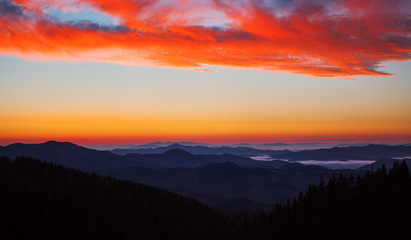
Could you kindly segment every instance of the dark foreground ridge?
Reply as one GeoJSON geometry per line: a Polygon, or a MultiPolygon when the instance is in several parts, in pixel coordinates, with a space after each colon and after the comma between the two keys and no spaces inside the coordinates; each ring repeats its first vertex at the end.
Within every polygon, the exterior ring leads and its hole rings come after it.
{"type": "Polygon", "coordinates": [[[374,172],[368,172],[362,177],[347,177],[341,176],[331,178],[327,185],[323,182],[315,186],[310,186],[305,194],[301,194],[292,201],[284,205],[277,204],[275,209],[268,216],[264,215],[250,223],[244,224],[235,239],[369,239],[411,239],[411,233],[409,229],[411,212],[411,178],[407,165],[404,160],[402,163],[396,162],[391,170],[387,171],[385,166],[374,172]]]}
{"type": "Polygon", "coordinates": [[[405,239],[411,239],[411,234],[409,230],[411,210],[411,177],[405,161],[395,163],[392,169],[388,171],[383,167],[375,171],[369,171],[365,175],[332,177],[328,182],[310,186],[307,192],[284,204],[277,204],[274,211],[268,214],[256,213],[223,215],[196,201],[162,190],[144,185],[86,173],[45,162],[23,157],[19,157],[12,161],[7,158],[0,158],[0,190],[2,194],[0,199],[2,230],[2,239],[20,239],[24,237],[47,239],[235,239],[405,239]]]}
{"type": "Polygon", "coordinates": [[[206,206],[194,200],[153,187],[127,181],[122,181],[109,177],[102,177],[96,174],[89,174],[33,159],[19,157],[12,161],[7,158],[0,158],[0,185],[1,195],[0,202],[1,210],[0,219],[2,223],[2,239],[20,239],[27,236],[31,238],[50,239],[217,239],[221,237],[218,232],[225,228],[225,218],[206,206]]]}

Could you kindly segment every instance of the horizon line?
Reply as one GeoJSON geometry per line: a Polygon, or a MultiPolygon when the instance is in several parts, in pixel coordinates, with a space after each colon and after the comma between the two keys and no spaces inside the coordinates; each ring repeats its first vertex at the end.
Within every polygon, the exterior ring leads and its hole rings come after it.
{"type": "Polygon", "coordinates": [[[382,139],[378,139],[366,138],[362,139],[348,138],[319,139],[316,139],[301,139],[281,141],[257,141],[259,142],[251,141],[207,141],[185,140],[173,140],[145,141],[115,142],[117,141],[109,142],[89,142],[75,141],[75,139],[71,139],[63,140],[59,139],[57,140],[53,139],[45,140],[32,140],[12,141],[2,141],[0,138],[0,146],[5,146],[13,144],[39,144],[49,142],[66,142],[75,144],[81,146],[107,146],[144,145],[156,143],[162,144],[169,143],[171,144],[176,143],[190,143],[202,145],[258,145],[281,144],[287,144],[291,145],[296,144],[391,144],[400,145],[411,144],[411,141],[404,140],[382,139]]]}

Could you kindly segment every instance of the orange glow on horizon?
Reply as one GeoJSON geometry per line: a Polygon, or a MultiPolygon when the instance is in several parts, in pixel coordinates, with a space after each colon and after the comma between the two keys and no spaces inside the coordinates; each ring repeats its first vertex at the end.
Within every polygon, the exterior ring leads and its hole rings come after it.
{"type": "Polygon", "coordinates": [[[52,137],[14,138],[0,138],[0,145],[5,146],[14,143],[40,143],[52,140],[63,142],[71,142],[80,145],[110,145],[143,144],[153,142],[181,142],[186,141],[213,144],[231,144],[248,143],[253,144],[276,143],[280,142],[285,143],[319,142],[326,143],[375,143],[398,144],[409,144],[411,141],[411,134],[407,135],[336,135],[312,135],[282,136],[278,135],[272,136],[220,136],[159,136],[141,137],[137,136],[133,137],[124,137],[118,138],[112,137],[108,138],[76,137],[52,137]]]}
{"type": "Polygon", "coordinates": [[[191,119],[127,118],[65,117],[28,117],[22,118],[3,117],[0,129],[1,135],[0,140],[3,144],[17,142],[39,142],[51,140],[70,141],[81,144],[140,143],[154,141],[194,141],[215,143],[246,142],[266,142],[281,141],[292,142],[297,140],[312,139],[360,139],[382,139],[389,142],[411,142],[411,129],[407,122],[397,122],[397,124],[382,124],[378,122],[346,122],[306,121],[302,120],[286,121],[273,120],[264,122],[251,120],[245,121],[230,119],[224,121],[212,120],[191,119]]]}

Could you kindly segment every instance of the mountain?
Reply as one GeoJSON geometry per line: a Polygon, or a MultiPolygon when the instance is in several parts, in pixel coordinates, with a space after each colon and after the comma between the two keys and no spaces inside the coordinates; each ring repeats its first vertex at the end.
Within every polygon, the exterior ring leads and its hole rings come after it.
{"type": "MultiPolygon", "coordinates": [[[[0,188],[3,194],[0,199],[2,230],[3,239],[22,239],[28,237],[46,239],[212,239],[240,240],[245,239],[339,239],[378,239],[382,237],[389,239],[410,239],[409,223],[411,195],[411,179],[409,169],[405,162],[397,163],[388,171],[384,168],[355,177],[341,174],[337,177],[335,175],[317,185],[310,185],[305,193],[301,193],[291,201],[276,205],[273,211],[267,214],[249,212],[245,213],[229,212],[221,214],[194,200],[153,187],[102,176],[95,173],[88,174],[74,169],[55,165],[51,163],[23,157],[18,157],[13,160],[2,157],[0,161],[0,188]]],[[[227,179],[235,179],[235,175],[246,173],[244,169],[231,163],[211,164],[202,168],[207,171],[216,171],[220,174],[227,173],[227,179]]],[[[241,210],[243,205],[253,206],[255,202],[242,198],[221,201],[218,205],[241,210]]],[[[261,174],[260,169],[246,169],[246,171],[256,171],[261,174]]],[[[164,169],[151,169],[157,171],[164,171],[164,169]]],[[[217,180],[211,174],[210,179],[217,180]]]]}
{"type": "Polygon", "coordinates": [[[114,149],[110,152],[121,155],[124,155],[132,153],[143,154],[161,154],[169,150],[174,149],[181,149],[190,153],[195,154],[219,155],[224,154],[229,154],[243,156],[248,157],[262,155],[276,156],[282,154],[290,153],[292,151],[284,150],[280,150],[276,151],[270,150],[264,150],[256,149],[249,147],[225,147],[227,146],[219,147],[198,146],[185,145],[177,143],[173,143],[173,144],[165,146],[154,148],[147,148],[127,149],[129,148],[123,149],[114,149]]]}
{"type": "Polygon", "coordinates": [[[161,154],[173,149],[181,149],[193,154],[213,155],[230,154],[246,157],[263,156],[269,156],[275,159],[285,159],[293,161],[314,160],[374,160],[398,157],[411,156],[411,146],[407,145],[380,145],[374,144],[355,146],[341,147],[325,148],[310,150],[293,151],[285,150],[266,150],[256,149],[249,147],[219,147],[197,146],[187,146],[176,143],[164,147],[152,148],[130,149],[115,149],[110,152],[122,155],[126,155],[131,153],[144,154],[161,154]]]}
{"type": "Polygon", "coordinates": [[[384,168],[369,172],[362,176],[352,177],[340,176],[332,178],[326,183],[310,186],[307,192],[299,194],[295,199],[284,204],[277,204],[274,211],[268,215],[263,215],[251,222],[244,223],[241,232],[237,232],[235,239],[239,240],[254,239],[283,239],[287,240],[300,239],[333,239],[337,240],[356,239],[411,239],[411,234],[409,230],[411,210],[410,204],[411,200],[411,180],[409,168],[405,162],[397,163],[388,171],[384,168]]]}
{"type": "Polygon", "coordinates": [[[315,166],[302,166],[291,168],[270,169],[262,168],[245,168],[231,162],[215,163],[200,167],[190,168],[151,169],[139,167],[133,167],[122,169],[114,169],[98,170],[98,173],[111,176],[120,179],[132,181],[154,186],[191,197],[213,206],[218,206],[224,202],[235,199],[246,198],[252,201],[268,204],[272,204],[285,201],[288,197],[295,196],[310,184],[314,184],[319,182],[321,177],[328,179],[334,174],[342,173],[348,174],[356,172],[351,170],[335,171],[315,166]]]}
{"type": "Polygon", "coordinates": [[[67,142],[48,141],[48,142],[36,144],[26,144],[16,143],[0,148],[0,156],[6,156],[12,158],[20,156],[32,157],[62,165],[82,169],[109,168],[121,168],[135,166],[134,162],[121,157],[108,151],[99,151],[83,147],[67,142]]]}
{"type": "MultiPolygon", "coordinates": [[[[95,150],[83,147],[67,142],[62,142],[50,141],[45,143],[35,144],[23,144],[19,143],[13,144],[0,148],[0,156],[5,156],[13,158],[20,156],[27,156],[37,158],[70,167],[82,169],[97,169],[114,168],[118,169],[136,166],[148,168],[157,168],[196,167],[203,166],[210,163],[222,163],[230,161],[242,166],[247,167],[280,168],[290,163],[278,160],[270,161],[258,161],[245,157],[230,154],[212,155],[195,155],[180,149],[172,148],[160,154],[129,154],[121,156],[108,151],[103,151],[95,150]]],[[[172,147],[178,147],[183,146],[175,143],[172,147]]]]}
{"type": "MultiPolygon", "coordinates": [[[[136,165],[146,167],[150,164],[158,167],[150,167],[153,168],[173,168],[186,167],[191,168],[203,166],[212,163],[219,163],[232,162],[240,166],[254,168],[260,167],[263,168],[280,168],[286,165],[291,164],[284,161],[277,160],[271,161],[258,161],[248,158],[230,154],[214,155],[195,155],[188,152],[184,150],[177,148],[179,149],[171,149],[161,154],[127,154],[124,158],[128,160],[134,161],[136,165]]],[[[297,167],[297,164],[292,166],[297,167]]]]}
{"type": "Polygon", "coordinates": [[[262,144],[254,143],[245,143],[223,144],[211,144],[192,142],[152,142],[150,143],[142,144],[138,145],[134,144],[118,145],[88,145],[85,147],[90,147],[94,149],[99,149],[104,150],[111,149],[109,150],[120,149],[138,149],[151,148],[166,147],[173,144],[177,144],[187,146],[202,146],[211,148],[228,147],[234,148],[239,147],[245,147],[263,150],[287,150],[296,151],[314,149],[329,148],[336,147],[359,146],[363,146],[371,144],[369,143],[349,143],[315,142],[308,142],[286,143],[260,143],[262,144]]]}
{"type": "Polygon", "coordinates": [[[3,194],[0,199],[2,230],[1,236],[5,239],[23,239],[27,237],[45,239],[190,239],[226,239],[221,237],[230,229],[229,223],[225,217],[206,206],[194,200],[156,188],[126,181],[121,181],[108,177],[103,177],[96,174],[88,174],[72,169],[28,158],[18,157],[12,161],[6,158],[0,158],[0,188],[3,194]]]}
{"type": "Polygon", "coordinates": [[[208,146],[209,144],[200,143],[194,142],[189,142],[185,141],[183,142],[153,142],[144,144],[136,145],[129,145],[125,148],[131,148],[129,149],[136,148],[152,148],[165,147],[174,144],[182,145],[187,146],[208,146]]]}
{"type": "Polygon", "coordinates": [[[306,187],[308,183],[315,183],[319,181],[321,175],[329,176],[334,172],[320,167],[307,166],[297,163],[289,163],[282,161],[256,161],[249,158],[229,154],[215,155],[195,155],[180,149],[172,149],[160,154],[128,154],[124,156],[119,156],[109,152],[89,149],[70,143],[49,141],[41,144],[14,144],[0,148],[0,154],[14,158],[18,156],[25,155],[89,172],[94,172],[122,179],[155,186],[188,196],[217,207],[228,206],[226,203],[234,200],[247,198],[249,202],[254,202],[249,206],[245,206],[246,201],[236,201],[236,209],[240,208],[258,210],[277,201],[284,201],[287,197],[295,195],[306,187]]]}
{"type": "Polygon", "coordinates": [[[69,142],[48,141],[48,142],[37,144],[25,144],[17,143],[6,146],[7,149],[14,153],[22,155],[28,155],[32,153],[32,152],[47,151],[53,152],[61,155],[67,158],[74,159],[78,158],[97,159],[102,159],[111,158],[116,156],[108,151],[100,151],[82,147],[69,142]]]}
{"type": "MultiPolygon", "coordinates": [[[[49,141],[41,144],[14,144],[0,148],[0,154],[13,158],[23,155],[34,157],[45,161],[79,169],[88,172],[97,172],[122,179],[156,186],[191,197],[217,207],[228,206],[224,202],[247,198],[253,202],[253,210],[261,209],[262,205],[272,204],[277,201],[284,201],[287,197],[292,196],[305,188],[308,182],[315,183],[319,181],[320,175],[330,176],[333,171],[318,167],[307,166],[297,163],[289,163],[282,161],[256,161],[249,158],[229,154],[215,155],[195,155],[180,149],[172,149],[160,154],[128,154],[124,156],[119,156],[107,151],[99,151],[86,148],[70,143],[49,141]]],[[[241,205],[237,200],[237,209],[241,206],[245,209],[251,208],[244,205],[244,200],[241,205]]]]}
{"type": "MultiPolygon", "coordinates": [[[[0,148],[0,155],[14,157],[24,155],[89,172],[94,172],[122,179],[155,186],[194,198],[215,207],[228,206],[232,200],[233,206],[242,207],[247,210],[246,201],[252,201],[254,210],[262,209],[256,206],[263,204],[272,204],[276,202],[283,202],[289,197],[295,196],[309,185],[319,182],[320,178],[329,179],[332,175],[341,173],[346,174],[361,174],[366,170],[331,170],[316,166],[306,166],[297,162],[287,162],[278,160],[270,161],[256,161],[246,157],[228,154],[215,155],[193,154],[181,149],[171,149],[161,154],[129,154],[122,156],[106,151],[99,151],[86,148],[70,143],[50,141],[42,144],[14,144],[0,148]]],[[[173,145],[177,147],[181,145],[173,145]]]]}
{"type": "Polygon", "coordinates": [[[398,157],[411,156],[411,146],[403,145],[389,146],[391,145],[385,145],[369,144],[371,145],[363,146],[337,147],[325,149],[310,150],[306,150],[278,155],[277,154],[276,158],[281,159],[287,159],[292,161],[305,160],[370,160],[374,160],[390,158],[398,157]]]}

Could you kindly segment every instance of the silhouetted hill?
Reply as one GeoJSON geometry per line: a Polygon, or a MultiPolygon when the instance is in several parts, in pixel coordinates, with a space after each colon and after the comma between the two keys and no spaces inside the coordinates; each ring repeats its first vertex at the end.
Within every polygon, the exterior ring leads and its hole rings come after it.
{"type": "MultiPolygon", "coordinates": [[[[391,169],[396,161],[399,161],[395,159],[380,159],[382,160],[378,160],[372,164],[366,165],[358,168],[358,170],[360,170],[365,171],[370,170],[370,171],[374,169],[375,170],[380,168],[384,165],[387,169],[391,169]]],[[[404,160],[410,169],[411,169],[411,159],[404,159],[404,160]]]]}
{"type": "Polygon", "coordinates": [[[176,143],[180,145],[189,146],[209,146],[210,144],[201,143],[195,142],[189,142],[185,141],[179,142],[170,142],[172,141],[162,142],[158,141],[156,142],[152,142],[144,144],[137,144],[139,145],[133,144],[123,145],[116,147],[119,149],[135,149],[152,148],[165,147],[176,143]]]}
{"type": "MultiPolygon", "coordinates": [[[[203,166],[210,163],[222,163],[230,161],[242,166],[247,167],[282,168],[289,163],[282,161],[256,161],[251,159],[230,154],[212,155],[195,155],[180,149],[173,148],[168,150],[161,154],[128,154],[125,156],[120,156],[110,152],[90,149],[66,142],[49,141],[49,142],[38,144],[23,144],[19,143],[0,148],[0,156],[5,156],[13,158],[20,156],[27,156],[37,158],[70,167],[82,169],[88,169],[125,168],[135,166],[150,168],[170,168],[187,167],[191,168],[196,167],[203,166]]],[[[182,146],[176,144],[173,146],[182,146]]]]}
{"type": "MultiPolygon", "coordinates": [[[[213,155],[195,155],[181,149],[171,149],[161,154],[129,154],[121,156],[105,151],[100,151],[84,148],[71,143],[66,143],[51,141],[40,144],[14,144],[4,147],[0,147],[0,155],[12,157],[26,155],[66,166],[80,169],[88,172],[97,171],[102,174],[151,185],[156,186],[191,197],[211,205],[215,205],[236,199],[248,198],[252,201],[268,204],[285,201],[289,197],[294,196],[306,188],[309,183],[317,183],[321,177],[327,179],[340,172],[344,174],[365,172],[366,168],[354,171],[342,170],[331,170],[316,166],[306,166],[296,162],[274,161],[256,161],[249,158],[229,154],[213,155]]],[[[372,145],[363,147],[356,147],[356,153],[363,152],[375,154],[379,154],[378,149],[389,149],[393,153],[398,150],[398,154],[403,154],[407,152],[408,146],[390,146],[372,145]]],[[[341,151],[341,148],[317,150],[336,152],[341,151]]],[[[341,154],[347,153],[351,148],[343,148],[341,154]]],[[[313,151],[303,151],[308,154],[313,151]]]]}
{"type": "Polygon", "coordinates": [[[111,158],[117,156],[107,151],[100,151],[87,148],[79,146],[69,142],[48,141],[48,142],[37,144],[23,144],[19,143],[13,144],[6,146],[7,149],[15,154],[29,156],[32,152],[47,151],[53,152],[59,154],[65,158],[74,159],[82,158],[91,159],[102,159],[111,158]]]}
{"type": "Polygon", "coordinates": [[[70,167],[81,169],[88,172],[97,171],[103,174],[156,186],[191,197],[209,204],[216,204],[240,198],[248,198],[252,201],[270,204],[280,201],[284,201],[287,197],[293,196],[306,187],[308,183],[317,183],[321,176],[329,177],[336,172],[315,166],[307,166],[297,163],[289,163],[282,161],[256,161],[249,158],[229,154],[215,155],[195,155],[180,149],[172,149],[160,154],[129,154],[125,156],[120,156],[104,151],[91,150],[69,143],[51,142],[40,144],[13,144],[0,149],[0,155],[7,155],[13,157],[26,154],[40,159],[70,167]],[[99,159],[101,156],[106,158],[99,159]]]}
{"type": "Polygon", "coordinates": [[[119,156],[107,151],[100,151],[86,148],[67,142],[48,141],[48,142],[37,144],[23,144],[19,143],[13,144],[0,148],[0,156],[4,156],[12,158],[20,156],[32,157],[62,165],[82,169],[107,168],[120,168],[134,166],[132,161],[124,159],[119,156]]]}
{"type": "Polygon", "coordinates": [[[128,154],[123,158],[134,161],[136,165],[145,167],[149,164],[156,166],[151,168],[177,168],[186,167],[191,168],[204,166],[211,163],[219,163],[232,162],[238,165],[245,167],[258,168],[256,167],[271,168],[279,168],[283,167],[289,163],[282,161],[258,161],[243,157],[230,154],[214,155],[195,155],[185,151],[181,149],[172,149],[160,154],[128,154]]]}
{"type": "MultiPolygon", "coordinates": [[[[321,177],[326,179],[339,172],[315,166],[304,166],[296,168],[275,169],[255,168],[245,168],[231,162],[215,163],[200,167],[193,168],[150,169],[138,167],[132,167],[124,169],[117,169],[99,170],[99,173],[112,176],[121,179],[125,179],[150,185],[155,186],[185,195],[214,206],[232,199],[247,198],[253,201],[269,204],[285,201],[289,197],[294,196],[307,187],[309,183],[318,183],[321,177]]],[[[343,170],[344,174],[354,173],[354,171],[348,170],[343,170]]]]}
{"type": "MultiPolygon", "coordinates": [[[[267,215],[260,213],[250,213],[246,215],[232,214],[226,217],[196,201],[156,188],[108,177],[103,177],[94,173],[89,174],[33,159],[19,157],[12,161],[6,158],[0,158],[0,188],[2,195],[0,199],[2,230],[2,239],[21,239],[25,238],[46,239],[221,239],[231,240],[254,239],[260,240],[271,239],[381,239],[410,239],[409,223],[411,195],[411,175],[405,162],[397,163],[387,172],[385,167],[356,177],[347,175],[331,176],[329,180],[316,185],[310,185],[305,193],[300,193],[294,200],[281,204],[276,204],[275,209],[267,215]]],[[[212,164],[199,168],[206,173],[216,173],[209,175],[210,179],[218,182],[220,174],[228,173],[227,179],[235,180],[239,174],[248,177],[254,173],[261,175],[268,171],[276,172],[280,170],[256,169],[245,169],[232,163],[212,164]]],[[[242,198],[224,200],[218,204],[229,208],[243,210],[243,205],[254,206],[255,202],[242,198]]],[[[165,169],[148,169],[152,171],[165,171],[165,169]]],[[[268,179],[261,178],[260,183],[268,179]]],[[[279,179],[278,175],[271,178],[279,179]]]]}
{"type": "Polygon", "coordinates": [[[167,146],[154,148],[149,148],[127,149],[114,149],[110,151],[120,155],[124,155],[132,153],[145,154],[161,154],[169,150],[174,149],[181,149],[190,153],[194,154],[217,155],[225,154],[229,154],[248,157],[254,156],[263,155],[275,156],[281,154],[289,153],[292,151],[284,150],[280,150],[276,151],[270,150],[264,150],[256,149],[249,147],[217,147],[195,146],[189,146],[177,143],[174,143],[167,146]]]}
{"type": "Polygon", "coordinates": [[[351,159],[356,160],[373,160],[407,156],[411,156],[411,146],[401,145],[394,146],[384,145],[380,145],[373,144],[365,146],[338,147],[326,149],[308,150],[282,154],[275,157],[280,159],[299,160],[347,160],[351,159]]]}
{"type": "Polygon", "coordinates": [[[36,239],[217,239],[228,230],[227,222],[224,217],[199,202],[160,189],[126,181],[121,181],[108,177],[102,177],[96,174],[88,174],[75,170],[32,159],[19,157],[12,161],[6,158],[0,158],[0,183],[1,195],[0,202],[1,210],[0,219],[2,223],[1,239],[21,239],[29,237],[36,239]]]}
{"type": "Polygon", "coordinates": [[[254,221],[245,223],[233,239],[282,239],[286,240],[303,239],[334,239],[338,240],[355,239],[411,239],[411,232],[409,231],[411,210],[411,179],[409,169],[405,162],[397,163],[387,172],[386,167],[367,173],[363,176],[341,176],[331,178],[328,182],[310,186],[306,193],[302,193],[292,201],[282,204],[277,204],[274,210],[268,216],[264,215],[254,221]]]}

